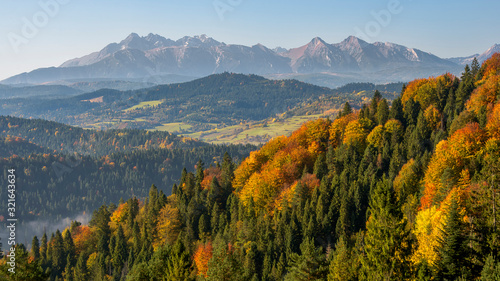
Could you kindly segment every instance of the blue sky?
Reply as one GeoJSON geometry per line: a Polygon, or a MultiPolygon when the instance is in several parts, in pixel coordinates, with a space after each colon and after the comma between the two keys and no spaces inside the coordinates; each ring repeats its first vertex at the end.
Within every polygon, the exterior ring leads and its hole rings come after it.
{"type": "Polygon", "coordinates": [[[204,34],[226,43],[252,45],[260,43],[272,48],[278,46],[289,48],[304,45],[317,35],[330,43],[338,43],[350,35],[359,35],[368,42],[387,41],[423,50],[444,57],[465,56],[483,52],[496,43],[500,43],[500,19],[498,15],[500,1],[426,0],[353,0],[349,1],[331,0],[302,1],[292,0],[204,0],[78,0],[0,0],[0,80],[16,74],[41,67],[56,66],[69,59],[82,56],[102,48],[109,43],[120,41],[133,31],[144,37],[149,33],[156,33],[175,40],[186,35],[190,36],[204,34]],[[58,5],[48,5],[48,10],[43,8],[43,3],[58,5]]]}

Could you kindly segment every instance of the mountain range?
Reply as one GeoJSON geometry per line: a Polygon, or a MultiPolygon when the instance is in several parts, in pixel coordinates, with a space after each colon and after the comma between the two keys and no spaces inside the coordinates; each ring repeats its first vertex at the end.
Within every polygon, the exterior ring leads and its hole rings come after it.
{"type": "Polygon", "coordinates": [[[444,72],[459,74],[463,68],[463,64],[471,62],[474,56],[483,61],[500,49],[500,45],[495,45],[483,54],[462,58],[443,59],[424,51],[392,43],[368,43],[352,35],[338,44],[330,44],[317,37],[301,47],[289,49],[279,48],[271,49],[261,44],[247,46],[223,43],[204,35],[191,37],[187,36],[175,41],[155,34],[150,34],[144,37],[133,33],[119,43],[112,43],[97,52],[67,61],[58,67],[42,68],[10,77],[0,82],[7,84],[38,84],[72,80],[89,81],[95,79],[112,79],[160,84],[164,83],[164,77],[169,77],[169,82],[178,82],[170,78],[174,75],[186,81],[186,77],[201,77],[216,73],[231,72],[263,75],[270,78],[292,78],[325,86],[336,86],[351,82],[362,82],[385,83],[411,80],[417,78],[438,75],[444,72]]]}
{"type": "Polygon", "coordinates": [[[488,59],[495,53],[500,52],[500,44],[496,44],[489,48],[488,50],[481,54],[476,54],[466,57],[460,57],[452,58],[448,59],[448,60],[461,65],[471,64],[474,58],[477,58],[478,62],[481,64],[488,59]]]}

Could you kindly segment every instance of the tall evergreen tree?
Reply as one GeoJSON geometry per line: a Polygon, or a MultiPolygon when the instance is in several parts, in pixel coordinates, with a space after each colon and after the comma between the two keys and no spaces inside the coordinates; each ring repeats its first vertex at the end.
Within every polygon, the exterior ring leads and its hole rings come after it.
{"type": "Polygon", "coordinates": [[[77,281],[85,281],[89,280],[87,265],[88,256],[87,252],[83,251],[79,256],[76,264],[74,270],[74,280],[77,281]]]}
{"type": "Polygon", "coordinates": [[[40,258],[40,244],[38,239],[35,235],[32,241],[31,250],[31,256],[35,259],[33,260],[38,261],[40,258]]]}
{"type": "Polygon", "coordinates": [[[62,275],[64,277],[64,281],[74,281],[74,277],[73,266],[72,264],[73,260],[72,256],[69,253],[66,260],[66,265],[64,271],[62,275]]]}
{"type": "Polygon", "coordinates": [[[41,264],[44,268],[48,261],[47,253],[48,249],[48,244],[47,246],[48,240],[46,233],[44,233],[41,240],[40,251],[40,256],[41,264]]]}
{"type": "Polygon", "coordinates": [[[51,254],[50,259],[52,267],[52,275],[54,279],[56,276],[60,278],[65,266],[67,256],[65,255],[64,246],[64,241],[61,233],[58,229],[55,234],[54,238],[51,244],[51,254]]]}
{"type": "Polygon", "coordinates": [[[376,118],[378,122],[379,125],[384,125],[387,120],[388,120],[390,112],[389,107],[389,106],[386,99],[381,99],[381,100],[378,105],[376,118]]]}
{"type": "Polygon", "coordinates": [[[63,237],[64,253],[66,254],[69,259],[71,266],[73,266],[76,262],[76,258],[75,247],[73,239],[69,230],[70,229],[66,229],[63,233],[63,237]]]}
{"type": "Polygon", "coordinates": [[[124,265],[128,258],[128,252],[126,239],[123,230],[123,228],[119,224],[116,234],[116,240],[115,247],[113,253],[112,260],[113,258],[113,266],[115,270],[115,279],[116,277],[117,276],[121,276],[122,269],[124,265]]]}
{"type": "Polygon", "coordinates": [[[188,281],[194,279],[190,276],[190,272],[192,264],[188,250],[183,243],[181,239],[178,239],[174,244],[171,251],[167,261],[167,265],[165,269],[166,276],[169,276],[171,280],[184,280],[188,281]]]}
{"type": "Polygon", "coordinates": [[[405,258],[408,253],[407,233],[405,233],[401,212],[396,208],[396,199],[392,188],[388,180],[384,178],[376,184],[375,188],[371,193],[370,207],[369,209],[370,215],[367,222],[366,227],[365,245],[364,250],[366,254],[361,257],[362,271],[362,280],[381,280],[385,281],[397,279],[405,279],[409,271],[409,266],[405,258]]]}
{"type": "Polygon", "coordinates": [[[466,227],[459,213],[459,206],[456,198],[454,196],[449,207],[449,211],[444,228],[439,250],[440,258],[441,258],[437,266],[436,277],[442,280],[456,280],[459,278],[469,279],[473,265],[470,263],[471,253],[468,247],[468,238],[466,232],[466,227]]]}
{"type": "Polygon", "coordinates": [[[290,266],[288,269],[288,273],[285,277],[285,280],[326,280],[328,271],[328,265],[325,256],[321,247],[317,248],[315,247],[314,242],[312,238],[308,239],[304,239],[300,246],[300,250],[301,254],[293,253],[291,256],[290,266]]]}
{"type": "Polygon", "coordinates": [[[322,180],[324,176],[328,174],[328,168],[326,162],[326,157],[324,153],[320,153],[322,154],[319,154],[315,162],[313,172],[319,180],[322,180]]]}
{"type": "Polygon", "coordinates": [[[397,120],[404,124],[405,123],[403,107],[400,96],[392,101],[392,105],[390,109],[389,118],[397,120]]]}
{"type": "Polygon", "coordinates": [[[340,111],[340,117],[348,115],[352,113],[353,111],[351,105],[350,106],[349,102],[346,102],[343,107],[342,111],[340,111]]]}

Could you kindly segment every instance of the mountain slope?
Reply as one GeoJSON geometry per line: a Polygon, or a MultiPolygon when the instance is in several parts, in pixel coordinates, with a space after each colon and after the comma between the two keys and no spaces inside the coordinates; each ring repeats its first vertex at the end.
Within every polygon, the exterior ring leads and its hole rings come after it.
{"type": "Polygon", "coordinates": [[[337,44],[329,44],[317,37],[304,46],[287,50],[280,48],[270,49],[260,44],[249,46],[226,44],[204,35],[191,37],[187,36],[175,41],[152,33],[144,37],[133,33],[120,42],[109,44],[101,50],[82,57],[67,61],[59,67],[43,68],[11,77],[2,82],[7,84],[30,83],[36,84],[69,79],[85,79],[110,78],[119,80],[136,79],[150,80],[150,77],[172,74],[199,77],[228,71],[249,74],[267,75],[297,73],[306,74],[327,72],[328,73],[356,73],[359,79],[350,79],[346,82],[359,82],[359,81],[380,83],[395,82],[434,75],[444,72],[460,73],[461,69],[455,62],[444,60],[425,52],[391,43],[369,43],[352,36],[337,44]],[[398,70],[386,79],[387,74],[381,76],[382,81],[374,80],[372,76],[379,71],[388,71],[395,68],[398,70]]]}
{"type": "Polygon", "coordinates": [[[476,54],[466,57],[461,57],[449,58],[448,60],[457,64],[464,65],[468,64],[470,65],[475,57],[476,58],[480,64],[491,58],[494,53],[496,53],[500,52],[500,44],[495,44],[483,53],[481,54],[476,54]]]}
{"type": "Polygon", "coordinates": [[[65,97],[78,95],[83,93],[83,91],[79,89],[68,86],[60,85],[39,85],[16,87],[10,87],[6,85],[1,85],[0,90],[0,99],[19,98],[40,98],[49,99],[65,97]]]}
{"type": "Polygon", "coordinates": [[[348,71],[359,72],[372,72],[397,68],[417,68],[424,67],[438,69],[449,68],[451,71],[457,67],[453,63],[439,58],[431,54],[392,43],[384,43],[378,42],[371,44],[353,36],[350,37],[338,44],[328,44],[320,38],[315,38],[309,43],[299,48],[289,50],[284,56],[291,58],[292,69],[296,72],[303,73],[326,72],[344,72],[348,71]]]}

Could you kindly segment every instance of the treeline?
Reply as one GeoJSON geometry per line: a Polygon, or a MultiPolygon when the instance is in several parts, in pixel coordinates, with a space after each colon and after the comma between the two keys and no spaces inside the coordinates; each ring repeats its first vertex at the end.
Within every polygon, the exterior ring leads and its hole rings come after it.
{"type": "Polygon", "coordinates": [[[14,137],[7,135],[4,137],[0,137],[0,158],[6,158],[12,156],[12,155],[25,156],[29,155],[33,153],[45,153],[50,152],[50,150],[42,147],[33,143],[29,142],[24,139],[20,137],[14,137]]]}
{"type": "MultiPolygon", "coordinates": [[[[130,199],[117,205],[104,205],[95,211],[88,227],[75,222],[67,230],[33,240],[28,259],[19,261],[19,267],[30,268],[30,280],[205,280],[494,280],[500,275],[498,229],[496,223],[498,216],[498,173],[500,166],[500,54],[496,54],[481,66],[476,62],[466,68],[460,79],[449,74],[410,82],[391,106],[377,91],[370,102],[355,112],[348,103],[335,121],[319,119],[306,124],[290,136],[274,139],[236,166],[227,154],[218,165],[206,168],[199,161],[193,174],[183,169],[179,186],[174,184],[172,196],[167,196],[153,185],[146,200],[130,199]]],[[[28,255],[21,244],[18,248],[23,255],[28,255]]],[[[0,268],[7,275],[5,263],[0,268]]]]}
{"type": "Polygon", "coordinates": [[[192,148],[206,146],[209,144],[194,139],[183,137],[179,137],[168,132],[156,131],[147,131],[135,129],[109,130],[88,130],[59,123],[40,119],[27,119],[8,116],[0,116],[0,135],[5,136],[20,137],[34,143],[51,150],[54,153],[58,153],[71,154],[76,153],[86,155],[104,156],[116,152],[121,152],[139,149],[147,149],[162,148],[173,149],[192,148]]]}
{"type": "Polygon", "coordinates": [[[261,120],[270,117],[294,107],[305,100],[332,93],[330,89],[320,87],[293,80],[268,80],[259,76],[228,73],[214,75],[184,83],[157,86],[150,88],[132,91],[119,91],[106,89],[69,98],[64,98],[47,101],[34,101],[26,99],[4,100],[4,112],[10,115],[39,118],[83,126],[100,121],[110,121],[114,119],[127,119],[146,118],[160,123],[183,122],[224,123],[230,124],[238,123],[242,120],[261,120]],[[163,100],[162,104],[149,108],[124,111],[144,101],[154,101],[163,100]],[[102,102],[90,102],[90,100],[102,97],[102,102]]]}
{"type": "Polygon", "coordinates": [[[339,93],[348,93],[366,91],[373,91],[377,90],[381,92],[388,92],[392,93],[394,92],[398,93],[404,85],[404,83],[392,83],[386,84],[376,85],[372,83],[361,83],[357,82],[359,83],[350,83],[335,89],[333,90],[339,93]]]}

